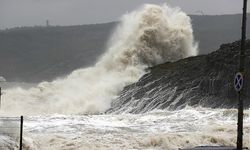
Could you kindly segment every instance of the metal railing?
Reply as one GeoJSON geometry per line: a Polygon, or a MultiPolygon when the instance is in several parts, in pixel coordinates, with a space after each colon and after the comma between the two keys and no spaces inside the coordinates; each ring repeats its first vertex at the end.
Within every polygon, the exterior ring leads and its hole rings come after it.
{"type": "Polygon", "coordinates": [[[15,149],[19,148],[19,150],[22,150],[22,146],[23,122],[23,116],[19,117],[0,117],[0,149],[15,149]]]}

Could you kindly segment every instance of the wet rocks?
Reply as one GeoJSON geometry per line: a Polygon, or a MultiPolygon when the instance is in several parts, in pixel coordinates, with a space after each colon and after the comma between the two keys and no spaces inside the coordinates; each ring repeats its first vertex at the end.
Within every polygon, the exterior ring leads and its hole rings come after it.
{"type": "MultiPolygon", "coordinates": [[[[118,98],[112,102],[112,108],[107,112],[121,112],[140,113],[155,109],[179,109],[188,105],[193,106],[199,106],[217,108],[221,107],[224,108],[232,108],[237,107],[237,92],[234,90],[233,81],[235,75],[238,71],[239,59],[240,41],[221,45],[218,50],[207,55],[198,55],[200,56],[186,58],[175,62],[169,62],[149,68],[149,72],[141,78],[138,82],[125,87],[118,98]]],[[[244,103],[245,108],[249,108],[250,104],[250,40],[247,40],[246,44],[245,71],[244,103]]]]}

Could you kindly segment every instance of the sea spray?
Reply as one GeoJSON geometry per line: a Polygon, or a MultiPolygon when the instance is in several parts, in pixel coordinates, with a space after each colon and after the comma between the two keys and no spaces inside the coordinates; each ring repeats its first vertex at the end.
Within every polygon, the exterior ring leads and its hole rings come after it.
{"type": "MultiPolygon", "coordinates": [[[[62,149],[69,149],[90,150],[94,149],[99,150],[126,150],[130,149],[139,150],[177,150],[180,148],[189,148],[201,145],[220,145],[235,146],[237,137],[237,109],[215,109],[196,107],[197,108],[187,107],[183,109],[171,111],[167,110],[155,110],[148,113],[140,114],[123,114],[113,115],[109,114],[101,115],[59,115],[45,116],[27,117],[24,126],[26,133],[25,135],[35,140],[31,143],[31,149],[46,150],[51,149],[55,150],[62,149]]],[[[244,147],[250,147],[250,117],[249,119],[250,111],[249,109],[245,110],[244,123],[244,147]]]]}
{"type": "Polygon", "coordinates": [[[32,115],[39,114],[52,114],[56,113],[63,114],[77,114],[81,113],[90,114],[103,112],[109,108],[112,101],[126,85],[136,82],[141,76],[145,74],[145,68],[168,61],[173,61],[197,54],[197,47],[194,42],[192,26],[189,17],[178,8],[172,8],[167,5],[160,6],[148,4],[137,10],[123,16],[120,23],[112,35],[106,52],[99,60],[95,66],[83,69],[79,69],[62,79],[58,79],[51,82],[42,82],[37,86],[29,89],[15,88],[7,90],[3,96],[4,101],[2,104],[1,114],[15,115],[20,114],[32,115]]]}

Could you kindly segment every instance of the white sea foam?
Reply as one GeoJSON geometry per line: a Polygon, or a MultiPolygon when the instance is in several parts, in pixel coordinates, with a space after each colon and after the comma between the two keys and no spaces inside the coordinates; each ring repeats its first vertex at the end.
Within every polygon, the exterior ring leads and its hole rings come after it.
{"type": "MultiPolygon", "coordinates": [[[[32,150],[38,149],[43,150],[52,149],[50,150],[64,149],[71,150],[69,149],[104,150],[126,150],[128,149],[139,150],[143,149],[148,150],[177,150],[180,148],[189,148],[197,146],[205,145],[216,146],[217,145],[236,146],[237,128],[237,109],[219,109],[197,108],[188,107],[184,109],[173,111],[161,110],[143,114],[130,114],[108,115],[71,115],[73,116],[66,115],[29,117],[25,118],[24,130],[25,128],[25,144],[30,146],[32,150]],[[26,138],[33,139],[33,141],[27,141],[26,138]]],[[[244,129],[244,146],[250,147],[250,119],[249,121],[250,110],[245,110],[244,129]]]]}
{"type": "Polygon", "coordinates": [[[55,113],[62,114],[69,114],[86,113],[90,114],[103,112],[110,107],[111,102],[125,86],[138,80],[145,72],[145,68],[168,61],[175,61],[179,59],[197,54],[197,47],[194,42],[192,26],[190,22],[190,18],[178,8],[172,8],[166,5],[160,6],[148,4],[137,10],[123,16],[120,23],[110,39],[109,45],[105,53],[96,64],[95,66],[83,69],[76,70],[66,77],[62,79],[58,79],[52,82],[42,82],[37,86],[29,89],[17,88],[7,90],[3,96],[4,100],[2,104],[1,114],[24,114],[28,115],[41,114],[51,114],[55,113]]]}

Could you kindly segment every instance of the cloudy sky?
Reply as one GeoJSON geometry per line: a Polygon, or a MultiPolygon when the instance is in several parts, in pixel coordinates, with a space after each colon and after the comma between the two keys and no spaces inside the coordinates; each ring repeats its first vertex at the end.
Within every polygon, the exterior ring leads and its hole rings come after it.
{"type": "MultiPolygon", "coordinates": [[[[52,25],[70,25],[87,24],[108,22],[118,20],[121,15],[127,12],[129,12],[139,7],[143,4],[148,3],[160,4],[167,3],[173,6],[179,6],[183,10],[189,14],[201,14],[200,11],[204,11],[204,14],[209,15],[230,14],[241,13],[242,9],[242,4],[243,0],[0,0],[0,29],[9,28],[19,26],[45,25],[47,18],[52,25]]],[[[248,3],[248,7],[250,6],[248,3]]]]}

